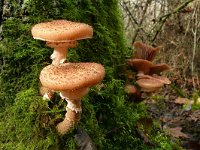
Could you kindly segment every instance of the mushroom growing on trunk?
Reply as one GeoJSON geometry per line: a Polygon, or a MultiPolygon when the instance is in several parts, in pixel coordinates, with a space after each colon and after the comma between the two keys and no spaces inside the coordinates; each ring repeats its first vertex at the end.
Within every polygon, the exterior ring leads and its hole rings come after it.
{"type": "Polygon", "coordinates": [[[149,74],[151,66],[153,66],[153,63],[147,60],[141,59],[129,59],[128,61],[128,65],[134,68],[138,73],[139,74],[143,74],[141,75],[145,74],[149,74]]]}
{"type": "Polygon", "coordinates": [[[100,64],[94,63],[64,63],[57,66],[53,65],[49,65],[42,69],[41,73],[40,74],[40,80],[43,86],[51,89],[55,91],[60,91],[60,96],[68,102],[66,109],[67,111],[64,121],[60,122],[57,126],[57,130],[60,134],[64,134],[66,133],[73,128],[75,124],[77,124],[80,119],[81,113],[81,98],[89,92],[89,88],[101,82],[103,79],[105,75],[105,71],[104,67],[100,64]]]}
{"type": "Polygon", "coordinates": [[[135,41],[137,42],[134,42],[133,46],[135,47],[136,51],[134,58],[140,59],[144,59],[150,61],[151,61],[155,58],[156,54],[161,48],[161,46],[155,47],[153,47],[144,43],[140,41],[135,41]]]}
{"type": "Polygon", "coordinates": [[[58,65],[65,62],[68,48],[72,48],[76,47],[77,43],[77,40],[92,38],[93,34],[93,29],[92,27],[88,25],[83,23],[73,22],[65,20],[52,20],[54,21],[40,23],[33,26],[31,31],[34,39],[38,39],[40,40],[47,41],[47,46],[54,48],[54,52],[51,56],[53,66],[54,65],[58,65]]]}
{"type": "Polygon", "coordinates": [[[169,65],[168,65],[164,63],[160,64],[153,64],[155,65],[151,66],[150,71],[149,75],[150,73],[151,75],[154,74],[159,74],[164,71],[166,71],[170,69],[169,65]]]}

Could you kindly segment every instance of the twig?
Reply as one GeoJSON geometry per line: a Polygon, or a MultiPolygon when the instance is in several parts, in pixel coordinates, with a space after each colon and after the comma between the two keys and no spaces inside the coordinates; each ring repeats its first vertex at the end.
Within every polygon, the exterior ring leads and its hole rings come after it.
{"type": "Polygon", "coordinates": [[[120,3],[120,4],[125,10],[127,12],[131,19],[134,23],[134,24],[138,25],[138,22],[137,21],[133,16],[129,9],[124,1],[122,1],[123,5],[120,3]]]}
{"type": "MultiPolygon", "coordinates": [[[[155,40],[157,36],[161,31],[163,26],[167,19],[171,17],[173,15],[179,12],[184,8],[190,3],[195,0],[186,0],[171,12],[164,15],[159,18],[158,21],[159,24],[158,29],[157,29],[155,34],[151,40],[151,42],[155,41],[155,40]]],[[[156,25],[151,29],[153,30],[156,26],[156,25]]]]}
{"type": "Polygon", "coordinates": [[[142,27],[141,27],[145,18],[145,15],[147,11],[149,4],[153,1],[151,0],[147,0],[144,10],[142,15],[142,19],[140,21],[138,25],[138,28],[136,30],[134,35],[132,39],[132,43],[134,43],[141,28],[142,30],[142,27]]]}
{"type": "Polygon", "coordinates": [[[194,79],[194,61],[196,52],[197,38],[197,32],[198,22],[198,18],[196,10],[196,8],[193,14],[193,16],[195,20],[194,24],[194,28],[192,29],[193,37],[194,37],[193,40],[193,47],[192,56],[191,67],[191,71],[193,86],[195,90],[196,88],[196,87],[194,79]]]}

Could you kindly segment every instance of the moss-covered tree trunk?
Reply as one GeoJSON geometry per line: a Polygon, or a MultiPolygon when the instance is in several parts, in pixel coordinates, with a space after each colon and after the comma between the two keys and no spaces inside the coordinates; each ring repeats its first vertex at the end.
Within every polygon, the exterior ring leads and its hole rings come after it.
{"type": "MultiPolygon", "coordinates": [[[[31,36],[31,28],[34,24],[55,19],[64,19],[86,23],[94,27],[94,35],[93,39],[80,41],[77,48],[69,50],[68,58],[70,62],[95,62],[103,64],[106,70],[106,76],[102,85],[92,88],[89,94],[82,99],[83,105],[83,113],[80,121],[79,126],[87,131],[98,149],[142,149],[147,147],[137,135],[136,126],[136,121],[141,117],[146,115],[144,105],[142,104],[129,104],[123,89],[124,83],[122,72],[119,71],[125,63],[125,59],[131,52],[126,48],[124,39],[122,22],[117,0],[30,0],[26,1],[10,0],[5,0],[1,2],[1,24],[2,30],[1,34],[0,49],[1,73],[0,80],[0,149],[14,149],[25,150],[36,149],[40,150],[53,149],[74,149],[77,145],[75,141],[73,131],[65,136],[59,136],[55,130],[55,125],[64,118],[66,102],[60,99],[58,95],[51,102],[43,101],[39,93],[39,89],[40,85],[38,77],[42,68],[51,63],[50,56],[52,49],[46,47],[44,42],[35,40],[31,36]]],[[[160,141],[154,141],[159,143],[160,141]]]]}

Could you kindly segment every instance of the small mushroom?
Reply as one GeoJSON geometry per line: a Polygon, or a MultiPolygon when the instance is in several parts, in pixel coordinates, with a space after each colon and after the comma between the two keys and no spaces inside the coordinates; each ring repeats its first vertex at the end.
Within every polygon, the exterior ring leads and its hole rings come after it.
{"type": "Polygon", "coordinates": [[[162,87],[163,87],[164,84],[158,80],[152,79],[139,79],[139,80],[135,82],[141,87],[144,92],[153,92],[158,90],[162,87]]]}
{"type": "Polygon", "coordinates": [[[139,59],[129,59],[128,61],[128,65],[132,67],[138,71],[138,74],[149,74],[149,73],[151,66],[153,66],[152,62],[148,61],[149,60],[139,59]]]}
{"type": "Polygon", "coordinates": [[[156,54],[161,48],[160,46],[156,47],[155,48],[140,41],[135,41],[133,45],[136,49],[135,57],[133,58],[144,59],[150,61],[151,61],[155,58],[156,54]]]}
{"type": "Polygon", "coordinates": [[[168,65],[164,63],[162,64],[156,64],[151,66],[150,69],[150,73],[148,74],[159,74],[164,71],[166,71],[170,69],[169,65],[168,65]]]}
{"type": "Polygon", "coordinates": [[[51,89],[55,91],[60,91],[60,96],[68,102],[67,107],[67,113],[66,113],[64,121],[60,122],[57,126],[57,130],[60,134],[64,134],[66,133],[73,128],[75,124],[79,121],[81,114],[81,101],[80,99],[89,92],[89,87],[93,86],[99,83],[103,80],[105,73],[104,67],[100,64],[94,63],[64,63],[57,66],[53,65],[49,65],[44,68],[43,69],[40,74],[40,80],[43,86],[51,89]]]}
{"type": "Polygon", "coordinates": [[[72,48],[76,47],[77,43],[77,40],[92,38],[93,34],[93,28],[90,26],[86,24],[77,22],[73,22],[65,20],[52,20],[54,21],[40,23],[33,26],[31,31],[34,39],[38,39],[40,40],[47,41],[47,46],[54,48],[54,52],[51,56],[53,66],[54,65],[58,65],[65,62],[68,48],[72,48]]]}
{"type": "Polygon", "coordinates": [[[137,88],[133,85],[129,84],[127,84],[126,86],[125,84],[124,90],[125,88],[125,92],[131,95],[136,95],[138,92],[137,88]]]}

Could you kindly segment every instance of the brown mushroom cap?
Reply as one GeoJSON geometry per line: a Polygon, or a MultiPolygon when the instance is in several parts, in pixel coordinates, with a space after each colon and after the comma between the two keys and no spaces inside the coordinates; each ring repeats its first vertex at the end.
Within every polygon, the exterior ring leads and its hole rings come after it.
{"type": "Polygon", "coordinates": [[[129,65],[133,67],[139,72],[141,72],[145,74],[148,74],[150,70],[150,67],[153,65],[152,62],[148,61],[149,60],[139,59],[129,59],[128,62],[129,65]]]}
{"type": "Polygon", "coordinates": [[[153,75],[153,79],[154,78],[165,84],[171,84],[171,82],[168,78],[163,76],[153,75]]]}
{"type": "Polygon", "coordinates": [[[159,74],[159,73],[170,69],[170,68],[167,64],[163,63],[164,64],[156,64],[151,66],[150,70],[150,74],[159,74]]]}
{"type": "Polygon", "coordinates": [[[163,83],[164,84],[171,84],[171,82],[167,77],[155,75],[152,76],[148,75],[144,75],[140,74],[136,76],[138,76],[138,79],[154,79],[159,81],[163,83]]]}
{"type": "Polygon", "coordinates": [[[54,21],[40,23],[33,26],[32,30],[31,31],[34,39],[38,39],[46,41],[55,42],[65,42],[83,39],[90,38],[92,38],[93,34],[93,29],[92,27],[88,25],[83,23],[73,22],[65,20],[52,20],[54,21]]]}
{"type": "Polygon", "coordinates": [[[144,43],[140,41],[135,41],[137,42],[134,42],[133,46],[134,46],[136,50],[135,57],[133,58],[144,59],[150,61],[151,61],[155,58],[156,54],[161,48],[160,46],[156,47],[153,47],[144,43]]]}
{"type": "Polygon", "coordinates": [[[140,79],[137,81],[136,82],[143,90],[147,92],[151,92],[156,90],[160,88],[164,85],[163,83],[157,80],[153,79],[140,79]]]}
{"type": "Polygon", "coordinates": [[[104,67],[100,64],[94,63],[64,63],[57,66],[53,65],[49,65],[42,69],[41,73],[40,74],[40,80],[43,86],[49,88],[53,90],[61,91],[66,90],[74,90],[95,85],[103,80],[105,73],[104,67]]]}

